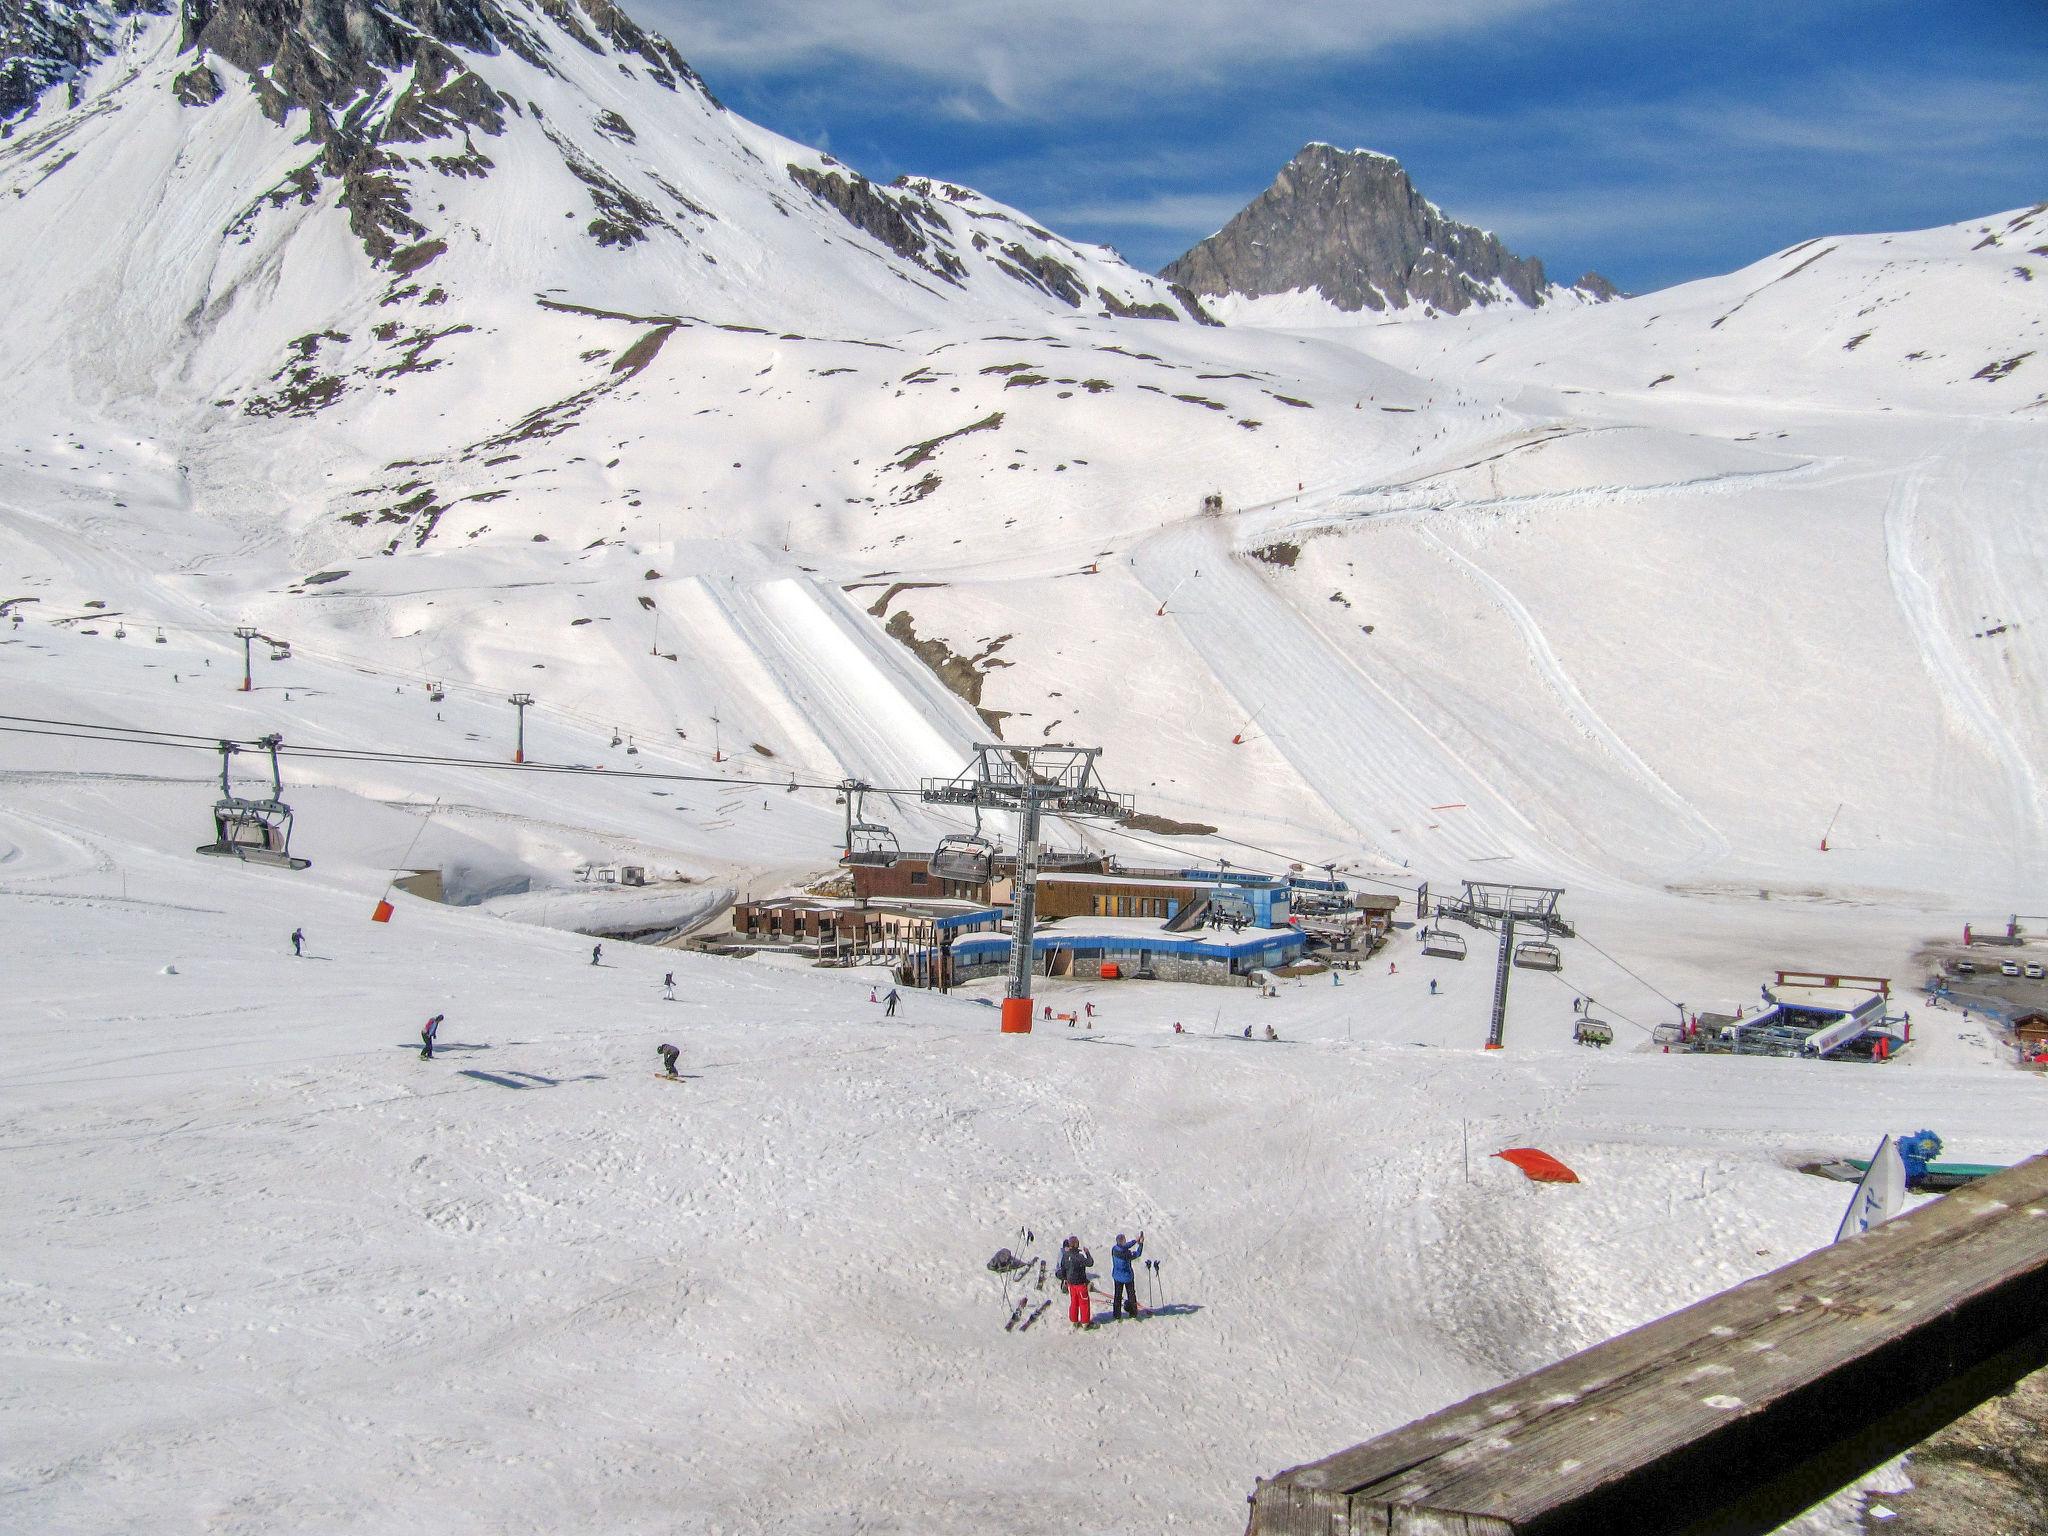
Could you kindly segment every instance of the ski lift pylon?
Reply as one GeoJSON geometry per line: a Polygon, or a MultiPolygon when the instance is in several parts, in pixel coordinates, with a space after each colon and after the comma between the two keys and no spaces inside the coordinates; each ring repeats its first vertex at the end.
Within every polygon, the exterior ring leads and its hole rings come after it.
{"type": "Polygon", "coordinates": [[[294,816],[291,806],[282,800],[278,754],[283,739],[275,733],[260,739],[257,745],[269,753],[273,792],[266,800],[235,795],[229,774],[232,757],[242,748],[236,743],[224,740],[218,743],[221,759],[222,798],[214,806],[215,840],[196,849],[197,853],[292,869],[309,868],[310,860],[292,855],[289,848],[294,816]]]}

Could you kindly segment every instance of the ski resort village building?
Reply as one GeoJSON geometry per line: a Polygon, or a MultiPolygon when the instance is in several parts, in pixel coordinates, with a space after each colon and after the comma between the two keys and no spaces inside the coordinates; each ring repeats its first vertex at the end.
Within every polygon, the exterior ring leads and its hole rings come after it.
{"type": "MultiPolygon", "coordinates": [[[[1227,869],[1122,868],[1103,855],[1053,854],[1039,876],[1033,969],[1045,976],[1251,984],[1260,972],[1281,971],[1326,950],[1348,958],[1371,952],[1383,941],[1399,903],[1398,896],[1353,893],[1343,881],[1227,869]]],[[[852,876],[848,897],[793,896],[735,903],[730,935],[701,941],[703,946],[731,954],[778,948],[833,964],[878,959],[893,964],[905,984],[938,988],[997,974],[1009,964],[1011,938],[1006,929],[1014,893],[1014,858],[992,856],[985,879],[953,879],[934,869],[933,853],[852,853],[841,860],[852,876]]]]}
{"type": "Polygon", "coordinates": [[[1888,978],[1780,971],[1774,987],[1767,989],[1768,1005],[1751,1017],[1718,1022],[1695,1033],[1690,1043],[1693,1050],[1719,1053],[1798,1056],[1824,1059],[1884,1061],[1910,1041],[1910,1026],[1889,1014],[1890,990],[1888,978]]]}
{"type": "MultiPolygon", "coordinates": [[[[1078,917],[1044,922],[1032,940],[1034,967],[1040,975],[1250,985],[1260,971],[1278,971],[1303,960],[1307,940],[1297,929],[1256,927],[1175,932],[1150,918],[1078,917]]],[[[1011,937],[993,932],[951,942],[949,962],[951,980],[970,980],[1003,972],[1011,961],[1011,937]]]]}

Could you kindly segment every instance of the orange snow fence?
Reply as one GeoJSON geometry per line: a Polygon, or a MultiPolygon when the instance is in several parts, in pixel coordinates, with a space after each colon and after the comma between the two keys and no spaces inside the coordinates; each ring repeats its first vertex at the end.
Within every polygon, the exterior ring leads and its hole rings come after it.
{"type": "Polygon", "coordinates": [[[1571,1169],[1549,1154],[1535,1148],[1513,1148],[1493,1154],[1520,1168],[1530,1180],[1539,1182],[1578,1183],[1578,1177],[1571,1169]]]}
{"type": "Polygon", "coordinates": [[[395,910],[390,900],[380,899],[373,910],[372,921],[376,923],[389,923],[395,910]]]}

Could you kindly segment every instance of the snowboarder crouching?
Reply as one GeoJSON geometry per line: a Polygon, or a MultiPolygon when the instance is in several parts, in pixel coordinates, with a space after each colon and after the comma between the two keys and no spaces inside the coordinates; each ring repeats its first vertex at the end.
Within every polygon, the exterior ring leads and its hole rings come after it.
{"type": "Polygon", "coordinates": [[[1088,1271],[1092,1263],[1092,1255],[1080,1245],[1078,1237],[1071,1235],[1063,1241],[1060,1257],[1055,1272],[1056,1278],[1067,1287],[1069,1295],[1069,1321],[1075,1327],[1088,1327],[1093,1325],[1088,1283],[1088,1271]]]}
{"type": "Polygon", "coordinates": [[[673,1078],[678,1076],[677,1065],[679,1050],[675,1045],[665,1043],[658,1046],[658,1054],[662,1061],[667,1076],[673,1078]]]}
{"type": "Polygon", "coordinates": [[[1135,1289],[1133,1264],[1142,1256],[1144,1236],[1142,1230],[1134,1241],[1127,1241],[1124,1234],[1118,1234],[1112,1249],[1113,1320],[1121,1320],[1127,1308],[1129,1317],[1136,1319],[1139,1315],[1135,1289]]]}
{"type": "Polygon", "coordinates": [[[437,1013],[424,1024],[421,1030],[422,1048],[420,1053],[421,1059],[433,1059],[435,1038],[444,1016],[437,1013]]]}

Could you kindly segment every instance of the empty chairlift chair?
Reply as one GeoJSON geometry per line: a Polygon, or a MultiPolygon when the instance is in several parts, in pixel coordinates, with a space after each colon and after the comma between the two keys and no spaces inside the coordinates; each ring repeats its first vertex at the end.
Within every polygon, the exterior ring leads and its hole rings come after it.
{"type": "Polygon", "coordinates": [[[948,834],[940,839],[931,856],[930,873],[941,880],[977,884],[986,882],[991,878],[994,852],[993,843],[978,834],[948,834]]]}
{"type": "Polygon", "coordinates": [[[894,831],[885,824],[856,822],[849,827],[844,863],[886,868],[894,865],[900,857],[900,847],[894,831]]]}
{"type": "Polygon", "coordinates": [[[241,748],[229,741],[218,744],[222,757],[222,797],[214,806],[215,840],[195,850],[203,855],[230,857],[280,868],[303,869],[311,862],[290,852],[293,810],[281,797],[281,781],[277,759],[281,738],[274,734],[261,739],[259,745],[268,750],[273,784],[272,796],[262,799],[235,795],[230,780],[230,759],[241,748]]]}
{"type": "Polygon", "coordinates": [[[1466,957],[1467,949],[1464,936],[1454,931],[1439,927],[1424,929],[1421,935],[1421,946],[1424,954],[1439,958],[1462,960],[1466,957]]]}
{"type": "Polygon", "coordinates": [[[866,785],[851,779],[842,782],[840,798],[846,807],[845,842],[841,861],[843,865],[891,868],[900,860],[901,852],[897,836],[888,825],[867,820],[864,813],[866,785]]]}
{"type": "Polygon", "coordinates": [[[1557,946],[1547,941],[1529,941],[1516,944],[1512,962],[1518,967],[1555,972],[1561,969],[1561,955],[1557,946]]]}

